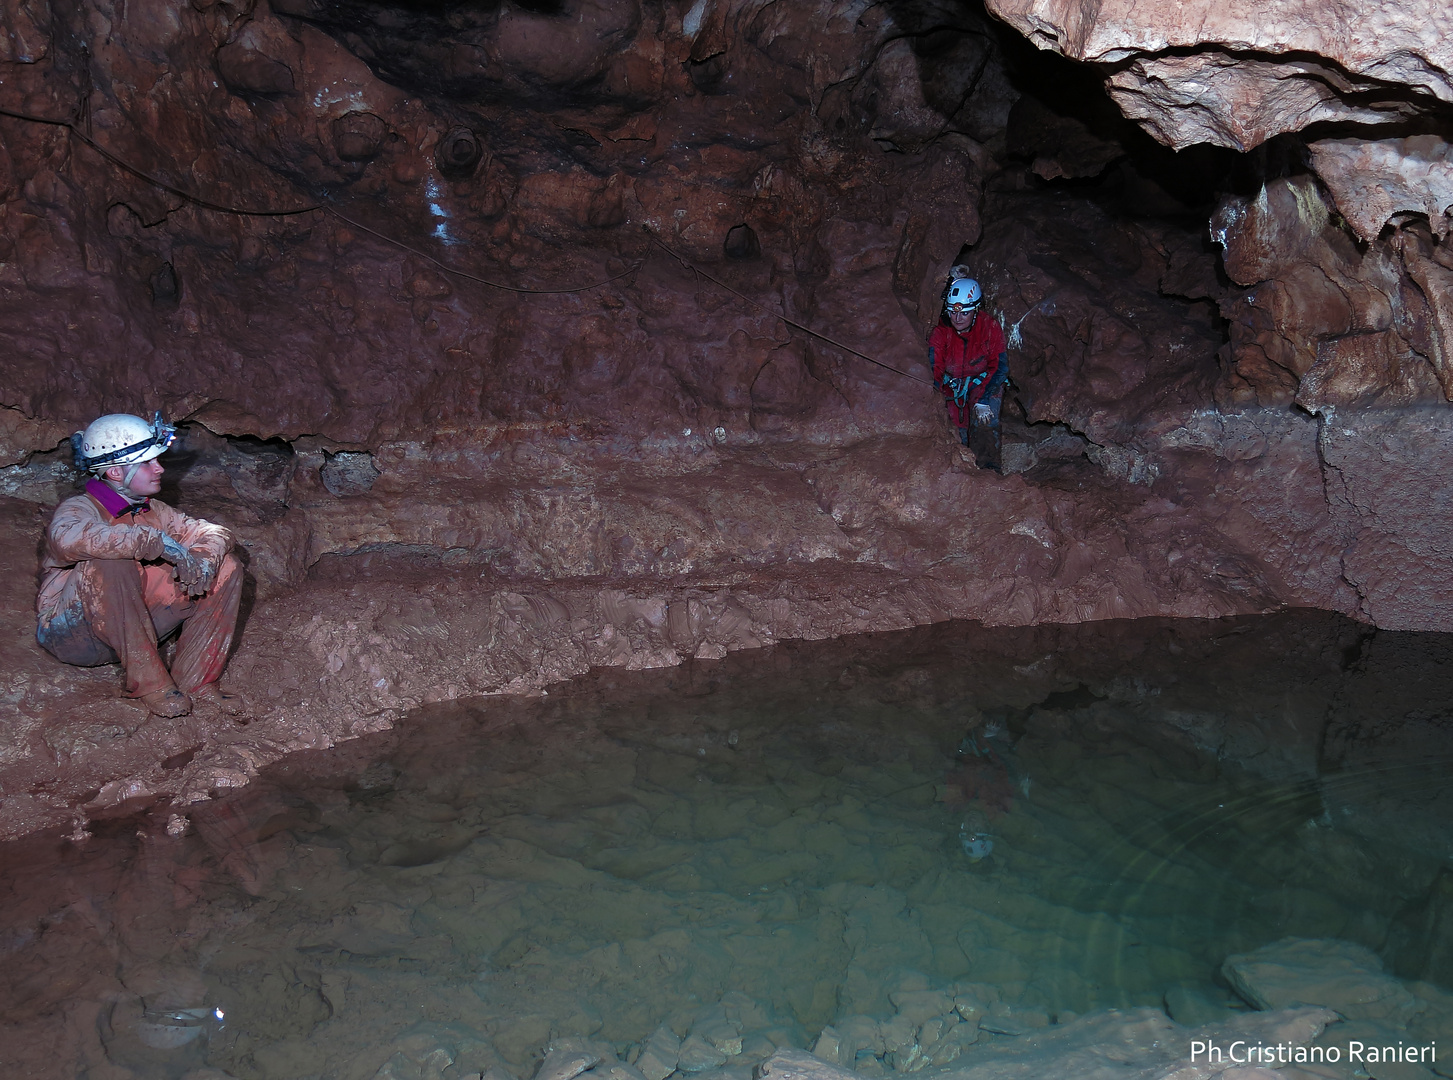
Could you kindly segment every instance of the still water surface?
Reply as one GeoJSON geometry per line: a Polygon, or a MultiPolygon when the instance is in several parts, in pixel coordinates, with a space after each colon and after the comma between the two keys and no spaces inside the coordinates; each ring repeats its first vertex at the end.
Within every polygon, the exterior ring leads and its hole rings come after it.
{"type": "Polygon", "coordinates": [[[842,1053],[866,1074],[932,1070],[1029,1030],[1093,1010],[1153,1005],[1190,1024],[1245,1009],[1217,974],[1226,957],[1291,935],[1362,943],[1404,978],[1453,983],[1453,801],[1444,791],[1453,744],[1453,638],[1379,633],[1318,613],[1254,620],[1124,623],[1006,631],[959,625],[776,648],[656,673],[600,672],[535,700],[492,700],[429,708],[399,730],[285,761],[249,788],[212,803],[98,823],[84,845],[44,836],[0,849],[2,1064],[15,1074],[178,1077],[533,1076],[547,1045],[572,1036],[633,1061],[663,1022],[681,1034],[723,1019],[739,1038],[706,1044],[698,1075],[730,1080],[778,1045],[812,1046],[823,1028],[872,1031],[842,1053]]]}

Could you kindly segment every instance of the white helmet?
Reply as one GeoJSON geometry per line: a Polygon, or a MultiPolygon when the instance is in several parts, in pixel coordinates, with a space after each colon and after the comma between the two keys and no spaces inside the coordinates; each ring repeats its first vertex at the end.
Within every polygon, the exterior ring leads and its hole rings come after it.
{"type": "Polygon", "coordinates": [[[945,308],[955,305],[965,305],[971,310],[977,309],[982,299],[982,291],[979,284],[975,279],[968,277],[958,277],[951,282],[945,296],[945,308]]]}
{"type": "Polygon", "coordinates": [[[125,480],[129,484],[136,468],[164,452],[176,437],[174,427],[162,420],[158,411],[150,425],[138,416],[127,414],[109,414],[96,419],[82,432],[75,433],[72,438],[75,465],[78,470],[91,472],[99,475],[112,466],[130,466],[125,480]]]}

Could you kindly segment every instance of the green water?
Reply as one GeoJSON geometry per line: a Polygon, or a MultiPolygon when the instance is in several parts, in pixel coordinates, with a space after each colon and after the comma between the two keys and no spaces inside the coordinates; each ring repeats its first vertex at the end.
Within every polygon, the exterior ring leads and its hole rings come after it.
{"type": "MultiPolygon", "coordinates": [[[[548,1044],[573,1037],[629,1061],[663,1022],[683,1035],[710,1014],[725,1018],[744,1046],[696,1075],[739,1080],[775,1045],[813,1046],[824,1026],[877,1025],[845,1063],[869,1075],[963,1064],[996,1042],[1096,1009],[1167,1005],[1189,1023],[1246,1009],[1217,974],[1225,958],[1292,935],[1363,943],[1403,978],[1453,982],[1453,801],[1443,791],[1453,745],[1447,637],[1377,634],[1323,615],[1214,623],[1137,623],[1003,632],[960,626],[776,648],[659,673],[600,673],[534,701],[486,701],[429,708],[398,731],[285,761],[248,789],[213,803],[96,825],[84,846],[43,837],[4,850],[5,1044],[45,1047],[60,1076],[103,1065],[139,1076],[216,1077],[533,1075],[548,1044]],[[932,1041],[973,1021],[973,1037],[927,1061],[932,1041]]],[[[33,1071],[34,1052],[10,1050],[0,1063],[33,1071]]]]}

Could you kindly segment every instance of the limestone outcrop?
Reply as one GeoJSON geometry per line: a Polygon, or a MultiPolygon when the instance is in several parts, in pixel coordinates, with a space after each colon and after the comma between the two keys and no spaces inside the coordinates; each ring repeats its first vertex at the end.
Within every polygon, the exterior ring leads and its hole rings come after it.
{"type": "Polygon", "coordinates": [[[1414,117],[1436,116],[1453,102],[1453,13],[1439,1],[1323,3],[1319,0],[1287,0],[1274,4],[1201,0],[1190,3],[1144,5],[1122,0],[1085,6],[1065,0],[989,0],[989,8],[1037,45],[1078,60],[1114,66],[1108,77],[1111,94],[1124,110],[1166,144],[1179,148],[1206,142],[1248,151],[1277,134],[1300,131],[1314,124],[1394,125],[1414,117]]]}
{"type": "MultiPolygon", "coordinates": [[[[1406,438],[1438,455],[1422,424],[1441,430],[1453,392],[1448,356],[1453,257],[1446,241],[1453,218],[1453,153],[1446,133],[1453,91],[1449,8],[1440,4],[1135,5],[1114,3],[1086,7],[1046,0],[992,0],[989,7],[1040,47],[1100,66],[1111,98],[1159,142],[1180,149],[1204,142],[1248,151],[1281,136],[1281,143],[1263,148],[1262,167],[1224,195],[1210,225],[1232,287],[1202,289],[1219,304],[1230,338],[1221,352],[1225,377],[1215,394],[1223,409],[1285,402],[1324,418],[1322,456],[1333,503],[1365,522],[1374,490],[1387,495],[1402,489],[1430,492],[1441,514],[1442,473],[1427,489],[1400,473],[1395,480],[1376,463],[1400,457],[1401,435],[1353,463],[1340,457],[1362,430],[1381,429],[1407,407],[1406,438]],[[1348,481],[1368,494],[1358,499],[1339,494],[1348,481]],[[1367,409],[1388,410],[1375,418],[1359,416],[1367,409]]],[[[1429,533],[1438,588],[1448,582],[1447,538],[1436,524],[1429,533]]],[[[1369,580],[1366,572],[1352,571],[1347,580],[1369,580]]]]}
{"type": "Polygon", "coordinates": [[[1205,143],[1249,151],[1262,146],[1267,164],[1242,193],[1229,193],[1212,224],[1212,235],[1225,246],[1225,269],[1231,280],[1255,289],[1222,298],[1223,314],[1231,321],[1231,397],[1293,400],[1306,405],[1449,400],[1445,266],[1452,260],[1444,243],[1453,220],[1453,153],[1447,135],[1453,84],[1449,10],[1443,4],[1284,4],[1096,5],[1092,8],[1045,0],[994,0],[989,7],[1044,49],[1099,65],[1111,98],[1158,141],[1178,149],[1205,143]]]}

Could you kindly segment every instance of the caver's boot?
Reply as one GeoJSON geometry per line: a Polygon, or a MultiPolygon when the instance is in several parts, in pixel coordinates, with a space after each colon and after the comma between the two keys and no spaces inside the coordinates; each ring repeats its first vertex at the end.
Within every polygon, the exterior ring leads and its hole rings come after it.
{"type": "Polygon", "coordinates": [[[242,696],[234,693],[224,693],[214,681],[195,688],[191,692],[192,701],[197,706],[214,708],[229,716],[240,716],[248,710],[248,704],[242,696]]]}
{"type": "Polygon", "coordinates": [[[140,695],[140,699],[152,714],[165,718],[175,718],[185,716],[192,711],[192,698],[173,685],[140,695]]]}
{"type": "Polygon", "coordinates": [[[975,459],[976,466],[982,470],[991,470],[997,473],[1002,471],[998,428],[990,429],[986,423],[975,429],[969,445],[975,459]]]}

